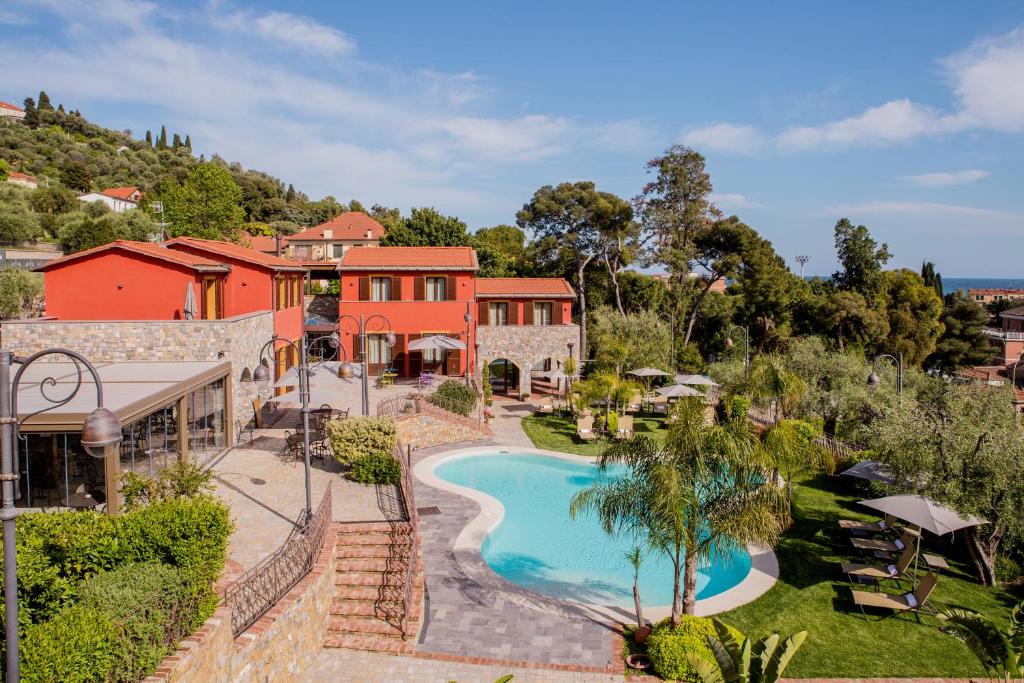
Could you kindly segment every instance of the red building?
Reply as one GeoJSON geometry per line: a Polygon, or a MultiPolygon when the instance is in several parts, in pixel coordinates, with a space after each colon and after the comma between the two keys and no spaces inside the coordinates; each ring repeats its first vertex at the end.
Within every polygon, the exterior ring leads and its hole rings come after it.
{"type": "Polygon", "coordinates": [[[576,296],[568,282],[561,278],[483,278],[476,280],[477,318],[479,325],[559,325],[571,323],[572,302],[576,296]]]}

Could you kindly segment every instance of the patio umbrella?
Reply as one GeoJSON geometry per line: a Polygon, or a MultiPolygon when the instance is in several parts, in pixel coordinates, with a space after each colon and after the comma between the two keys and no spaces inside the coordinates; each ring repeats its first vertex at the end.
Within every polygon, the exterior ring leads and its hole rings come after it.
{"type": "Polygon", "coordinates": [[[677,384],[660,388],[655,391],[660,395],[669,398],[688,397],[703,397],[703,394],[687,386],[677,384]]]}
{"type": "Polygon", "coordinates": [[[626,374],[641,377],[670,376],[670,373],[655,368],[646,367],[627,371],[626,374]]]}
{"type": "Polygon", "coordinates": [[[676,384],[696,386],[708,386],[710,387],[719,386],[717,383],[710,379],[701,375],[691,374],[689,375],[676,375],[675,380],[676,384]]]}
{"type": "Polygon", "coordinates": [[[879,461],[867,460],[858,463],[841,473],[843,475],[861,478],[870,481],[875,481],[890,484],[895,483],[895,478],[891,473],[887,465],[879,461]]]}
{"type": "Polygon", "coordinates": [[[192,283],[187,283],[186,285],[185,298],[183,308],[184,319],[189,320],[195,320],[198,316],[198,308],[192,283]]]}
{"type": "Polygon", "coordinates": [[[433,335],[409,342],[408,347],[409,351],[416,350],[426,350],[430,349],[445,350],[465,350],[465,344],[459,340],[443,335],[433,335]]]}
{"type": "MultiPolygon", "coordinates": [[[[986,520],[973,516],[964,517],[953,509],[920,495],[898,495],[876,499],[861,501],[861,505],[892,515],[937,535],[944,535],[965,528],[977,526],[986,523],[986,520]]],[[[921,537],[918,533],[914,576],[916,581],[918,558],[920,554],[921,537]]]]}

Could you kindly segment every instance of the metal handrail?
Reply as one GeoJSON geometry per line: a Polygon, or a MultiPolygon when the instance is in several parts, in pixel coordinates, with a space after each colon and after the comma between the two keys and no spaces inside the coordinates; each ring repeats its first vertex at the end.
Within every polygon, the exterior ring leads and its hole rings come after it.
{"type": "Polygon", "coordinates": [[[302,579],[311,572],[316,563],[332,518],[332,490],[329,483],[322,500],[314,514],[308,517],[308,510],[303,510],[286,540],[278,550],[248,570],[224,590],[224,601],[231,608],[233,636],[237,638],[266,613],[302,579]]]}
{"type": "Polygon", "coordinates": [[[411,476],[411,449],[397,443],[393,454],[400,464],[402,473],[400,480],[400,487],[410,526],[410,544],[409,557],[405,570],[405,575],[403,583],[403,611],[400,623],[403,638],[408,638],[414,636],[409,627],[413,605],[413,592],[420,549],[419,522],[411,476]]]}

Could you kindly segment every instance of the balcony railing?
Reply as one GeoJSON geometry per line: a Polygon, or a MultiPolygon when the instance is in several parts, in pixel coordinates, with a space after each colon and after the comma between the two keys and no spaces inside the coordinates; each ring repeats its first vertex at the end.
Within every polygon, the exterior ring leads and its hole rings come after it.
{"type": "Polygon", "coordinates": [[[1024,332],[1010,331],[987,327],[982,329],[986,335],[1003,340],[1024,341],[1024,332]]]}

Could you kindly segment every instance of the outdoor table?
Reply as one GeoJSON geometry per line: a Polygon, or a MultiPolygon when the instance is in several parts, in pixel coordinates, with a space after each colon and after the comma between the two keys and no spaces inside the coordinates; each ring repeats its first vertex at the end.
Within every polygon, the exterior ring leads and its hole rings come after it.
{"type": "Polygon", "coordinates": [[[950,568],[948,564],[944,558],[935,554],[922,553],[921,556],[928,568],[934,570],[949,570],[950,568]]]}

